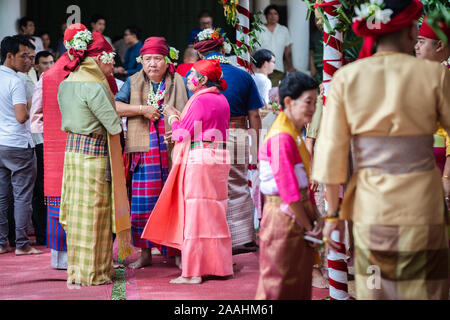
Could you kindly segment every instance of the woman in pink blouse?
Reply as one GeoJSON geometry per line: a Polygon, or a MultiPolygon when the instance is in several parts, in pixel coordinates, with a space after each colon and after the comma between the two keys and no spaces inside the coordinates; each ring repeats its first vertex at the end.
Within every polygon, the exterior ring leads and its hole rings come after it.
{"type": "Polygon", "coordinates": [[[265,202],[260,232],[260,275],[257,292],[256,299],[267,300],[311,299],[312,276],[314,245],[304,239],[305,235],[321,239],[321,224],[318,220],[320,216],[315,206],[313,194],[309,191],[310,156],[301,136],[301,130],[303,126],[311,121],[315,111],[318,85],[312,78],[304,74],[297,72],[288,75],[282,82],[279,88],[279,93],[282,110],[271,128],[259,153],[260,167],[261,192],[265,195],[265,202]]]}
{"type": "Polygon", "coordinates": [[[151,241],[180,249],[182,253],[182,275],[170,282],[177,283],[198,284],[202,282],[202,276],[211,275],[224,277],[233,275],[231,235],[226,220],[228,197],[228,178],[230,167],[230,160],[226,145],[230,109],[226,98],[220,93],[219,89],[223,91],[228,87],[222,77],[222,71],[218,60],[203,60],[195,63],[188,79],[188,88],[195,93],[188,102],[181,116],[174,107],[166,107],[164,113],[172,128],[172,138],[175,143],[173,158],[173,167],[159,199],[143,233],[143,238],[151,241]]]}

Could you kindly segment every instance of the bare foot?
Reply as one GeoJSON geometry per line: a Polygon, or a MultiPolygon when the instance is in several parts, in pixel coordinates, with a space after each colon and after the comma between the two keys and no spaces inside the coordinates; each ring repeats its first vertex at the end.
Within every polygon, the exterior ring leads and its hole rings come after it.
{"type": "Polygon", "coordinates": [[[177,278],[170,281],[171,284],[201,284],[202,282],[202,278],[200,277],[195,277],[185,278],[181,276],[177,278]]]}
{"type": "Polygon", "coordinates": [[[152,264],[152,260],[151,249],[142,249],[141,255],[138,260],[128,265],[128,268],[135,269],[139,269],[143,268],[152,264]]]}
{"type": "Polygon", "coordinates": [[[40,250],[38,250],[32,247],[28,247],[27,249],[23,250],[17,249],[15,250],[15,254],[16,256],[33,255],[41,254],[44,252],[40,250]]]}
{"type": "Polygon", "coordinates": [[[312,286],[316,288],[323,289],[329,288],[329,286],[328,282],[323,276],[319,269],[315,268],[313,268],[312,279],[312,286]]]}

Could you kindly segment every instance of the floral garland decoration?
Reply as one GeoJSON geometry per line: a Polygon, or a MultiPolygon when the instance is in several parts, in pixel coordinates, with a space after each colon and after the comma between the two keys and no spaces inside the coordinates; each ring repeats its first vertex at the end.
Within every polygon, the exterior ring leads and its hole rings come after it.
{"type": "Polygon", "coordinates": [[[219,28],[214,29],[208,28],[200,32],[196,37],[196,41],[198,42],[212,40],[217,40],[221,38],[225,38],[223,45],[224,51],[224,53],[228,55],[231,53],[232,47],[230,44],[229,40],[227,39],[225,37],[225,33],[223,36],[221,33],[221,29],[219,28]]]}
{"type": "Polygon", "coordinates": [[[165,96],[166,83],[164,79],[159,85],[157,91],[156,90],[157,93],[154,92],[152,84],[150,80],[149,90],[147,98],[147,105],[156,108],[161,112],[163,111],[164,107],[162,104],[163,101],[165,96]]]}
{"type": "Polygon", "coordinates": [[[70,49],[81,50],[86,51],[89,44],[91,44],[93,40],[92,35],[92,33],[88,30],[84,30],[76,33],[72,40],[68,41],[65,41],[64,45],[68,52],[70,49]]]}
{"type": "Polygon", "coordinates": [[[206,59],[211,60],[217,60],[215,59],[219,60],[220,63],[225,64],[231,64],[231,61],[227,58],[221,55],[213,55],[209,57],[206,59]]]}
{"type": "Polygon", "coordinates": [[[103,51],[101,56],[100,58],[103,64],[110,64],[114,63],[114,59],[116,55],[116,53],[114,52],[106,53],[108,52],[103,51]]]}
{"type": "Polygon", "coordinates": [[[237,7],[239,4],[239,0],[219,0],[219,4],[222,4],[224,9],[224,14],[226,18],[227,23],[233,26],[234,28],[238,22],[238,14],[237,7]]]}
{"type": "Polygon", "coordinates": [[[355,13],[356,15],[353,19],[353,21],[363,21],[365,20],[369,21],[372,16],[375,20],[375,22],[380,22],[386,25],[391,19],[391,15],[393,14],[393,10],[389,9],[384,9],[386,5],[383,0],[370,0],[370,2],[361,4],[361,7],[355,6],[355,13]]]}

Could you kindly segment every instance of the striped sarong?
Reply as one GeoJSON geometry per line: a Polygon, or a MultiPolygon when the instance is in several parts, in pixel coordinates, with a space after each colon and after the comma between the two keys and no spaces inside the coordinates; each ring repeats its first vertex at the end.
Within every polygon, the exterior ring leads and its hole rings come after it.
{"type": "MultiPolygon", "coordinates": [[[[265,196],[265,201],[263,217],[261,222],[260,241],[260,274],[256,296],[255,300],[310,300],[312,292],[312,276],[314,256],[314,249],[308,246],[304,239],[304,228],[299,225],[297,216],[292,217],[281,211],[280,207],[283,203],[279,196],[265,196]]],[[[306,195],[306,199],[310,198],[306,195]]]]}
{"type": "Polygon", "coordinates": [[[46,197],[47,215],[47,248],[57,251],[67,251],[66,238],[66,234],[59,222],[60,203],[61,197],[46,197]]]}
{"type": "Polygon", "coordinates": [[[355,265],[356,295],[359,300],[415,300],[448,299],[449,289],[448,277],[449,269],[449,257],[447,231],[445,225],[417,225],[409,226],[387,225],[370,225],[355,222],[353,226],[353,232],[355,240],[355,265]]]}
{"type": "Polygon", "coordinates": [[[254,204],[251,195],[247,177],[249,160],[249,142],[247,129],[229,129],[229,140],[227,144],[231,159],[231,165],[228,183],[228,200],[227,220],[231,235],[233,247],[243,245],[251,242],[255,240],[254,217],[254,204]]]}
{"type": "MultiPolygon", "coordinates": [[[[167,146],[164,142],[165,129],[164,124],[164,116],[157,122],[150,122],[150,151],[143,153],[132,153],[132,160],[130,171],[132,172],[131,193],[131,221],[133,245],[139,248],[148,248],[159,247],[144,239],[141,239],[141,235],[161,193],[163,186],[168,176],[168,159],[167,146]]],[[[161,252],[164,256],[173,255],[173,251],[165,247],[161,247],[161,252]]]]}
{"type": "Polygon", "coordinates": [[[60,223],[64,226],[67,233],[67,264],[68,282],[86,285],[99,285],[111,282],[114,274],[112,249],[113,245],[112,236],[113,219],[111,201],[111,184],[106,182],[107,154],[107,137],[100,135],[83,136],[76,134],[69,134],[67,141],[64,166],[62,193],[61,198],[60,223]]]}

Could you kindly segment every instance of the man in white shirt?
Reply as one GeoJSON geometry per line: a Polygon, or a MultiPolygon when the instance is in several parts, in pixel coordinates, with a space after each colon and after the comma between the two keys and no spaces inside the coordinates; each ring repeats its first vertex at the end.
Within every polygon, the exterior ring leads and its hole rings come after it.
{"type": "Polygon", "coordinates": [[[111,40],[112,39],[105,35],[104,36],[104,32],[106,28],[106,19],[103,15],[99,14],[94,14],[91,18],[90,24],[91,23],[92,32],[96,31],[100,32],[109,44],[114,48],[113,44],[111,40]]]}
{"type": "Polygon", "coordinates": [[[8,222],[7,215],[10,191],[12,186],[14,198],[14,216],[16,228],[16,255],[25,255],[38,254],[43,252],[31,247],[27,232],[27,225],[32,213],[32,201],[34,184],[36,177],[36,161],[33,142],[29,126],[29,106],[27,102],[24,83],[17,76],[18,71],[24,72],[30,55],[29,42],[23,35],[11,37],[5,37],[1,43],[0,87],[0,135],[0,254],[8,253],[12,249],[7,245],[8,229],[8,222]]]}
{"type": "Polygon", "coordinates": [[[260,48],[268,49],[275,54],[276,63],[274,72],[268,77],[271,79],[273,87],[277,87],[286,74],[284,63],[286,64],[286,68],[288,72],[298,72],[293,66],[292,59],[292,41],[288,28],[279,24],[279,8],[275,5],[270,5],[264,10],[264,14],[266,17],[267,23],[262,28],[262,32],[258,32],[258,39],[260,43],[260,48]]]}

